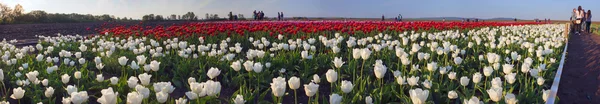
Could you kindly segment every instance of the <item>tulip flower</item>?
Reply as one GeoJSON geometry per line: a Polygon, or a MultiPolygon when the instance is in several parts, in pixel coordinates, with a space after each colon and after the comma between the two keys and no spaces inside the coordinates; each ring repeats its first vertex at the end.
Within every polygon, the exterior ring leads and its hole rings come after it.
{"type": "Polygon", "coordinates": [[[409,94],[412,102],[414,103],[412,104],[425,104],[426,101],[429,95],[429,91],[427,90],[423,90],[419,88],[415,88],[417,89],[413,89],[409,90],[409,94]]]}
{"type": "Polygon", "coordinates": [[[235,95],[237,96],[233,99],[234,104],[242,104],[246,103],[246,102],[243,97],[244,96],[237,94],[239,95],[235,95]]]}
{"type": "Polygon", "coordinates": [[[109,88],[101,90],[102,96],[96,100],[98,101],[98,102],[102,104],[116,104],[117,102],[118,92],[113,92],[113,90],[110,86],[109,88]]]}
{"type": "Polygon", "coordinates": [[[384,64],[383,66],[383,62],[381,60],[377,60],[375,65],[374,66],[374,71],[375,75],[378,79],[382,79],[384,77],[387,70],[387,68],[384,64]]]}
{"type": "Polygon", "coordinates": [[[333,62],[335,67],[337,68],[341,68],[342,66],[345,62],[344,63],[340,57],[335,57],[333,62]]]}
{"type": "Polygon", "coordinates": [[[490,97],[492,101],[497,102],[501,100],[503,94],[502,89],[503,88],[493,87],[492,88],[487,90],[487,92],[490,97]]]}
{"type": "Polygon", "coordinates": [[[53,96],[55,89],[51,87],[50,87],[46,88],[46,89],[44,93],[44,94],[47,98],[51,98],[53,96]]]}
{"type": "Polygon", "coordinates": [[[101,82],[105,81],[104,80],[104,78],[102,74],[98,74],[97,76],[96,74],[96,81],[101,82]]]}
{"type": "Polygon", "coordinates": [[[152,71],[158,71],[160,67],[160,63],[162,63],[155,60],[153,60],[152,62],[151,60],[150,67],[152,71]]]}
{"type": "Polygon", "coordinates": [[[123,56],[119,58],[118,59],[118,63],[123,66],[125,66],[127,63],[128,59],[124,56],[123,56]]]}
{"type": "Polygon", "coordinates": [[[515,95],[511,93],[507,93],[504,97],[505,98],[505,102],[508,104],[517,104],[518,101],[515,95]]]}
{"type": "Polygon", "coordinates": [[[239,71],[240,70],[242,66],[240,62],[241,61],[236,61],[232,62],[233,63],[229,66],[233,69],[235,70],[233,71],[239,71]]]}
{"type": "Polygon", "coordinates": [[[410,86],[414,86],[418,85],[419,79],[419,77],[412,76],[412,77],[407,78],[407,81],[410,86]]]}
{"type": "Polygon", "coordinates": [[[463,86],[467,86],[469,83],[469,78],[468,78],[464,76],[460,78],[460,84],[463,86]]]}
{"type": "Polygon", "coordinates": [[[111,85],[117,85],[119,80],[117,77],[111,77],[110,79],[111,85]]]}
{"type": "Polygon", "coordinates": [[[169,94],[164,91],[160,91],[162,92],[157,92],[156,94],[156,98],[159,103],[165,103],[167,100],[169,96],[169,94]]]}
{"type": "Polygon", "coordinates": [[[135,87],[138,83],[139,80],[137,80],[139,79],[134,76],[131,76],[128,80],[127,82],[129,87],[131,88],[135,88],[135,87]]]}
{"type": "Polygon", "coordinates": [[[482,77],[482,75],[478,72],[477,72],[473,74],[473,79],[472,79],[474,84],[476,84],[480,82],[482,77]]]}
{"type": "Polygon", "coordinates": [[[312,78],[311,82],[318,83],[319,83],[321,79],[320,78],[316,73],[314,76],[313,74],[313,80],[312,78]]]}
{"type": "Polygon", "coordinates": [[[144,74],[139,74],[138,76],[139,80],[142,85],[146,86],[150,84],[150,80],[152,76],[153,75],[146,74],[148,73],[142,73],[144,74]]]}
{"type": "Polygon", "coordinates": [[[24,95],[26,91],[24,90],[20,87],[13,89],[13,92],[11,96],[9,97],[16,100],[18,100],[24,97],[24,95]]]}
{"type": "Polygon", "coordinates": [[[143,95],[139,94],[140,93],[133,91],[135,92],[131,92],[127,94],[127,101],[126,99],[127,104],[141,104],[143,99],[143,95]]]}
{"type": "Polygon", "coordinates": [[[340,87],[344,93],[349,93],[354,88],[354,84],[353,86],[352,82],[345,80],[343,82],[342,80],[342,85],[340,87]]]}
{"type": "Polygon", "coordinates": [[[372,97],[371,96],[367,96],[365,99],[365,104],[374,104],[373,101],[372,97]]]}
{"type": "Polygon", "coordinates": [[[61,76],[61,80],[63,84],[67,84],[69,82],[70,78],[71,77],[67,74],[64,74],[61,76]]]}
{"type": "Polygon", "coordinates": [[[210,79],[214,79],[215,78],[219,75],[221,71],[217,68],[212,67],[208,70],[207,75],[210,79]]]}
{"type": "Polygon", "coordinates": [[[338,75],[336,71],[332,69],[329,69],[326,73],[326,78],[328,82],[332,83],[336,81],[337,81],[338,75]]]}
{"type": "Polygon", "coordinates": [[[451,99],[456,99],[458,97],[458,93],[457,95],[456,91],[452,90],[454,91],[449,91],[448,94],[448,98],[451,99]]]}
{"type": "Polygon", "coordinates": [[[70,97],[71,98],[71,102],[74,104],[81,104],[87,101],[89,97],[87,92],[85,91],[81,91],[79,92],[73,92],[70,97]]]}
{"type": "Polygon", "coordinates": [[[150,94],[150,90],[147,88],[141,85],[136,85],[135,88],[135,92],[136,90],[139,94],[143,95],[143,98],[148,98],[150,94]]]}
{"type": "Polygon", "coordinates": [[[483,104],[483,102],[478,99],[478,98],[474,96],[472,97],[471,98],[467,100],[468,99],[464,99],[464,103],[462,104],[483,104]]]}
{"type": "Polygon", "coordinates": [[[329,103],[332,104],[341,104],[342,98],[343,97],[337,94],[333,94],[331,95],[330,96],[329,103]]]}
{"type": "Polygon", "coordinates": [[[305,94],[309,97],[311,97],[315,95],[318,91],[319,85],[311,82],[312,83],[306,84],[304,86],[305,94]]]}

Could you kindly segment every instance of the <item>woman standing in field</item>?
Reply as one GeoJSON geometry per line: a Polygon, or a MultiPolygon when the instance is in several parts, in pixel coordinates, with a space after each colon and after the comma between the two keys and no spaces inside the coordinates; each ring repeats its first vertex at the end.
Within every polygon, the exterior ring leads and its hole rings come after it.
{"type": "Polygon", "coordinates": [[[590,26],[592,25],[591,22],[592,15],[591,14],[591,10],[588,10],[586,16],[586,22],[587,26],[586,27],[586,31],[589,33],[591,33],[590,26]]]}

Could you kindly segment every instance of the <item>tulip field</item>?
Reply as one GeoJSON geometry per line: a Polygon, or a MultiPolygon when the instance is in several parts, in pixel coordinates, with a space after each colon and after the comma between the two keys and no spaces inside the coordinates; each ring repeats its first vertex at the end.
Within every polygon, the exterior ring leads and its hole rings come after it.
{"type": "Polygon", "coordinates": [[[548,99],[550,91],[566,41],[564,25],[554,24],[503,22],[389,22],[363,21],[299,21],[277,22],[260,21],[242,22],[207,22],[175,24],[171,26],[121,26],[117,25],[95,29],[97,34],[81,36],[73,35],[38,36],[39,43],[29,46],[14,46],[15,41],[1,41],[0,86],[1,103],[85,104],[90,103],[113,104],[153,104],[157,103],[178,104],[232,103],[239,104],[274,103],[293,104],[297,103],[308,104],[375,104],[394,103],[407,104],[458,103],[469,104],[492,103],[522,104],[543,103],[548,99]]]}

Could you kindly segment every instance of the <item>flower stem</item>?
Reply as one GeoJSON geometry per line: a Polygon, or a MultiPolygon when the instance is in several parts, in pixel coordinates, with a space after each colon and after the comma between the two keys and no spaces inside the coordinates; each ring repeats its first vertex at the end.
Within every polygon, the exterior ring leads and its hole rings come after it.
{"type": "Polygon", "coordinates": [[[297,90],[295,88],[294,91],[295,104],[298,104],[297,95],[297,90]]]}

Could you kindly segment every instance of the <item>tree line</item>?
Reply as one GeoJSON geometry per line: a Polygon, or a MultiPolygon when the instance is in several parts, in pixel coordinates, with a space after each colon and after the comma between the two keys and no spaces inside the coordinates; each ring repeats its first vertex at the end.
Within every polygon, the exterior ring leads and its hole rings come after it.
{"type": "Polygon", "coordinates": [[[129,21],[133,20],[132,18],[122,17],[122,18],[111,15],[106,14],[100,15],[82,14],[72,13],[68,14],[62,13],[48,13],[44,11],[40,10],[35,10],[25,13],[23,8],[19,3],[12,8],[4,4],[0,4],[0,24],[12,24],[35,23],[66,23],[89,22],[95,22],[102,21],[106,22],[117,21],[129,21]]]}
{"type": "MultiPolygon", "coordinates": [[[[193,13],[195,12],[187,12],[186,14],[180,15],[172,14],[168,16],[159,15],[151,14],[144,15],[142,18],[142,21],[161,21],[174,20],[193,21],[202,20],[206,21],[217,20],[226,20],[226,18],[222,18],[217,14],[212,14],[206,13],[204,18],[203,19],[198,17],[199,16],[193,13]]],[[[246,20],[243,14],[233,15],[230,14],[230,18],[232,16],[237,16],[238,20],[246,20]]]]}

